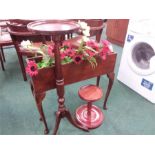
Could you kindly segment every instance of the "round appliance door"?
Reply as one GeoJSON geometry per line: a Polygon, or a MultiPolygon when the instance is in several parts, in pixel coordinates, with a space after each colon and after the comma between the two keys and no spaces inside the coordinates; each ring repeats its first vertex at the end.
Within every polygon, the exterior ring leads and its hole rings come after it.
{"type": "Polygon", "coordinates": [[[154,49],[149,43],[145,42],[138,42],[136,43],[135,43],[129,51],[128,56],[127,54],[128,59],[128,63],[132,70],[136,73],[140,75],[149,75],[153,73],[155,73],[155,53],[154,49]]]}

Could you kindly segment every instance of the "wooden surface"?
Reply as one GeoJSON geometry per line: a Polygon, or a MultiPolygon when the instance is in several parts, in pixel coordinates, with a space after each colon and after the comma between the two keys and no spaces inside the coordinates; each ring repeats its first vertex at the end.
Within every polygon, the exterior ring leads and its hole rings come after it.
{"type": "Polygon", "coordinates": [[[124,46],[124,43],[126,35],[128,24],[129,20],[127,19],[108,19],[107,23],[107,27],[106,31],[107,39],[108,40],[113,43],[121,46],[124,46]]]}
{"type": "Polygon", "coordinates": [[[89,106],[90,103],[82,105],[76,109],[76,114],[75,112],[76,118],[76,119],[78,122],[78,123],[83,125],[89,128],[89,129],[93,129],[99,127],[103,122],[104,118],[105,118],[103,113],[101,109],[98,107],[94,105],[89,106]]]}
{"type": "MultiPolygon", "coordinates": [[[[97,85],[99,85],[99,76],[105,74],[106,74],[109,80],[109,82],[105,97],[104,103],[104,107],[106,110],[106,103],[111,89],[113,84],[114,78],[114,70],[116,59],[116,53],[112,53],[108,55],[106,60],[104,60],[98,59],[97,63],[97,67],[93,70],[91,66],[88,62],[83,62],[82,64],[78,65],[74,64],[74,63],[61,66],[60,53],[59,49],[63,42],[65,38],[65,35],[67,35],[71,33],[78,32],[79,28],[79,26],[74,22],[68,21],[53,20],[49,21],[50,20],[46,21],[38,21],[28,24],[28,29],[34,33],[38,34],[47,35],[47,34],[52,36],[52,39],[55,44],[54,48],[55,56],[55,67],[51,68],[45,68],[40,70],[38,75],[32,79],[31,85],[32,91],[35,97],[37,105],[41,105],[38,108],[42,107],[42,101],[46,91],[55,88],[57,89],[58,101],[58,109],[56,113],[56,121],[55,128],[53,134],[56,134],[61,120],[61,118],[65,117],[69,120],[71,124],[79,128],[87,131],[89,129],[88,128],[82,125],[77,124],[77,123],[72,117],[69,111],[65,106],[64,101],[65,103],[65,98],[64,94],[65,92],[64,85],[65,85],[77,82],[98,76],[97,85]]],[[[46,125],[46,121],[43,114],[43,110],[39,110],[42,120],[44,120],[45,130],[46,131],[47,130],[46,125]]]]}
{"type": "Polygon", "coordinates": [[[78,92],[80,97],[84,100],[88,102],[93,102],[98,100],[101,99],[101,98],[103,94],[102,89],[94,85],[85,85],[87,86],[82,86],[79,90],[78,92]]]}
{"type": "Polygon", "coordinates": [[[79,25],[75,22],[64,20],[42,20],[40,21],[32,22],[27,25],[28,29],[33,32],[46,35],[48,34],[49,35],[62,35],[71,33],[75,32],[79,30],[79,25]]]}
{"type": "MultiPolygon", "coordinates": [[[[47,35],[51,35],[52,37],[52,41],[54,42],[55,46],[54,45],[55,61],[54,76],[55,78],[54,83],[57,89],[58,101],[58,105],[59,103],[58,109],[56,113],[56,119],[55,128],[53,134],[56,134],[59,127],[60,122],[63,117],[66,117],[72,125],[73,125],[81,129],[89,131],[87,130],[89,129],[85,127],[78,124],[77,123],[72,117],[69,111],[65,106],[64,101],[65,103],[64,90],[64,78],[61,65],[60,53],[59,49],[63,42],[65,38],[65,35],[69,35],[71,33],[77,32],[79,29],[79,24],[78,26],[75,22],[62,20],[48,20],[44,21],[39,21],[33,22],[27,25],[28,29],[32,32],[38,34],[47,35]]],[[[34,86],[34,94],[36,89],[34,86]]],[[[43,118],[44,119],[42,114],[41,113],[41,118],[43,118]]],[[[52,79],[48,80],[53,82],[53,80],[52,79]]]]}
{"type": "MultiPolygon", "coordinates": [[[[107,74],[113,72],[114,72],[115,63],[116,61],[116,53],[112,53],[107,55],[107,59],[103,61],[102,59],[98,58],[97,59],[97,64],[98,64],[94,70],[88,61],[84,61],[80,64],[70,63],[71,64],[62,65],[62,71],[64,79],[64,85],[66,85],[81,81],[96,77],[97,76],[107,74]],[[84,72],[81,71],[85,70],[84,71],[84,72]],[[70,74],[71,73],[73,74],[70,74]]],[[[32,83],[35,89],[35,93],[40,93],[45,92],[51,89],[55,89],[56,87],[56,82],[55,84],[56,79],[55,72],[55,67],[45,67],[47,68],[39,69],[39,74],[31,78],[33,83],[32,83]],[[48,80],[43,80],[46,79],[48,80]]],[[[28,59],[31,60],[33,60],[33,58],[28,59]]]]}

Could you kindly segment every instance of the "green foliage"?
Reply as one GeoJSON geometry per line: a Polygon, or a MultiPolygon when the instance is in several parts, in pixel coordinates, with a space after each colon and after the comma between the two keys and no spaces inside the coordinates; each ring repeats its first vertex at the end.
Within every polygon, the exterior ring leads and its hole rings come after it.
{"type": "Polygon", "coordinates": [[[61,64],[67,64],[73,62],[72,58],[71,58],[67,56],[61,61],[61,64]]]}
{"type": "Polygon", "coordinates": [[[37,63],[38,69],[39,69],[49,66],[53,66],[54,64],[54,60],[50,59],[47,61],[46,62],[43,58],[43,60],[37,63]]]}
{"type": "Polygon", "coordinates": [[[89,58],[91,59],[87,59],[91,65],[94,70],[97,65],[96,59],[93,57],[89,58]]]}

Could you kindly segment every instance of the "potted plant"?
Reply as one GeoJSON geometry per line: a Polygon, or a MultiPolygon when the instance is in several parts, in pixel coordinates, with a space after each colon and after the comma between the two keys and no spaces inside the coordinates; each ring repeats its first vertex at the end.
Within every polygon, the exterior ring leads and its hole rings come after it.
{"type": "MultiPolygon", "coordinates": [[[[69,84],[83,80],[101,75],[105,73],[105,70],[109,72],[113,70],[115,65],[116,54],[110,50],[109,45],[109,41],[108,43],[105,39],[101,44],[96,43],[96,42],[92,40],[85,42],[81,42],[80,46],[76,49],[71,46],[72,45],[66,44],[68,45],[64,44],[63,45],[60,49],[61,59],[62,69],[64,80],[64,85],[69,84]]],[[[56,87],[55,80],[54,52],[53,51],[54,48],[53,45],[41,45],[37,50],[36,52],[42,55],[27,59],[27,64],[26,71],[31,77],[33,86],[38,89],[34,90],[38,93],[52,89],[56,87]]],[[[31,45],[28,48],[31,50],[35,46],[31,45]]]]}

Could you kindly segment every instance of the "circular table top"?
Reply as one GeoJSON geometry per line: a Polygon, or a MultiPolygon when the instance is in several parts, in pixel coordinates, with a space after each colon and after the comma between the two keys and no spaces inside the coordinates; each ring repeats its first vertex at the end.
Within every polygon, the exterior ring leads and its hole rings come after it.
{"type": "Polygon", "coordinates": [[[36,21],[32,22],[27,25],[28,30],[36,33],[49,35],[50,34],[56,35],[59,34],[63,34],[72,33],[78,31],[80,27],[77,23],[72,21],[66,20],[39,20],[41,21],[36,21]]]}
{"type": "Polygon", "coordinates": [[[95,85],[90,85],[92,84],[80,87],[79,91],[78,92],[80,97],[84,100],[88,101],[89,102],[93,102],[98,100],[102,98],[103,94],[103,92],[101,88],[95,85]]]}

